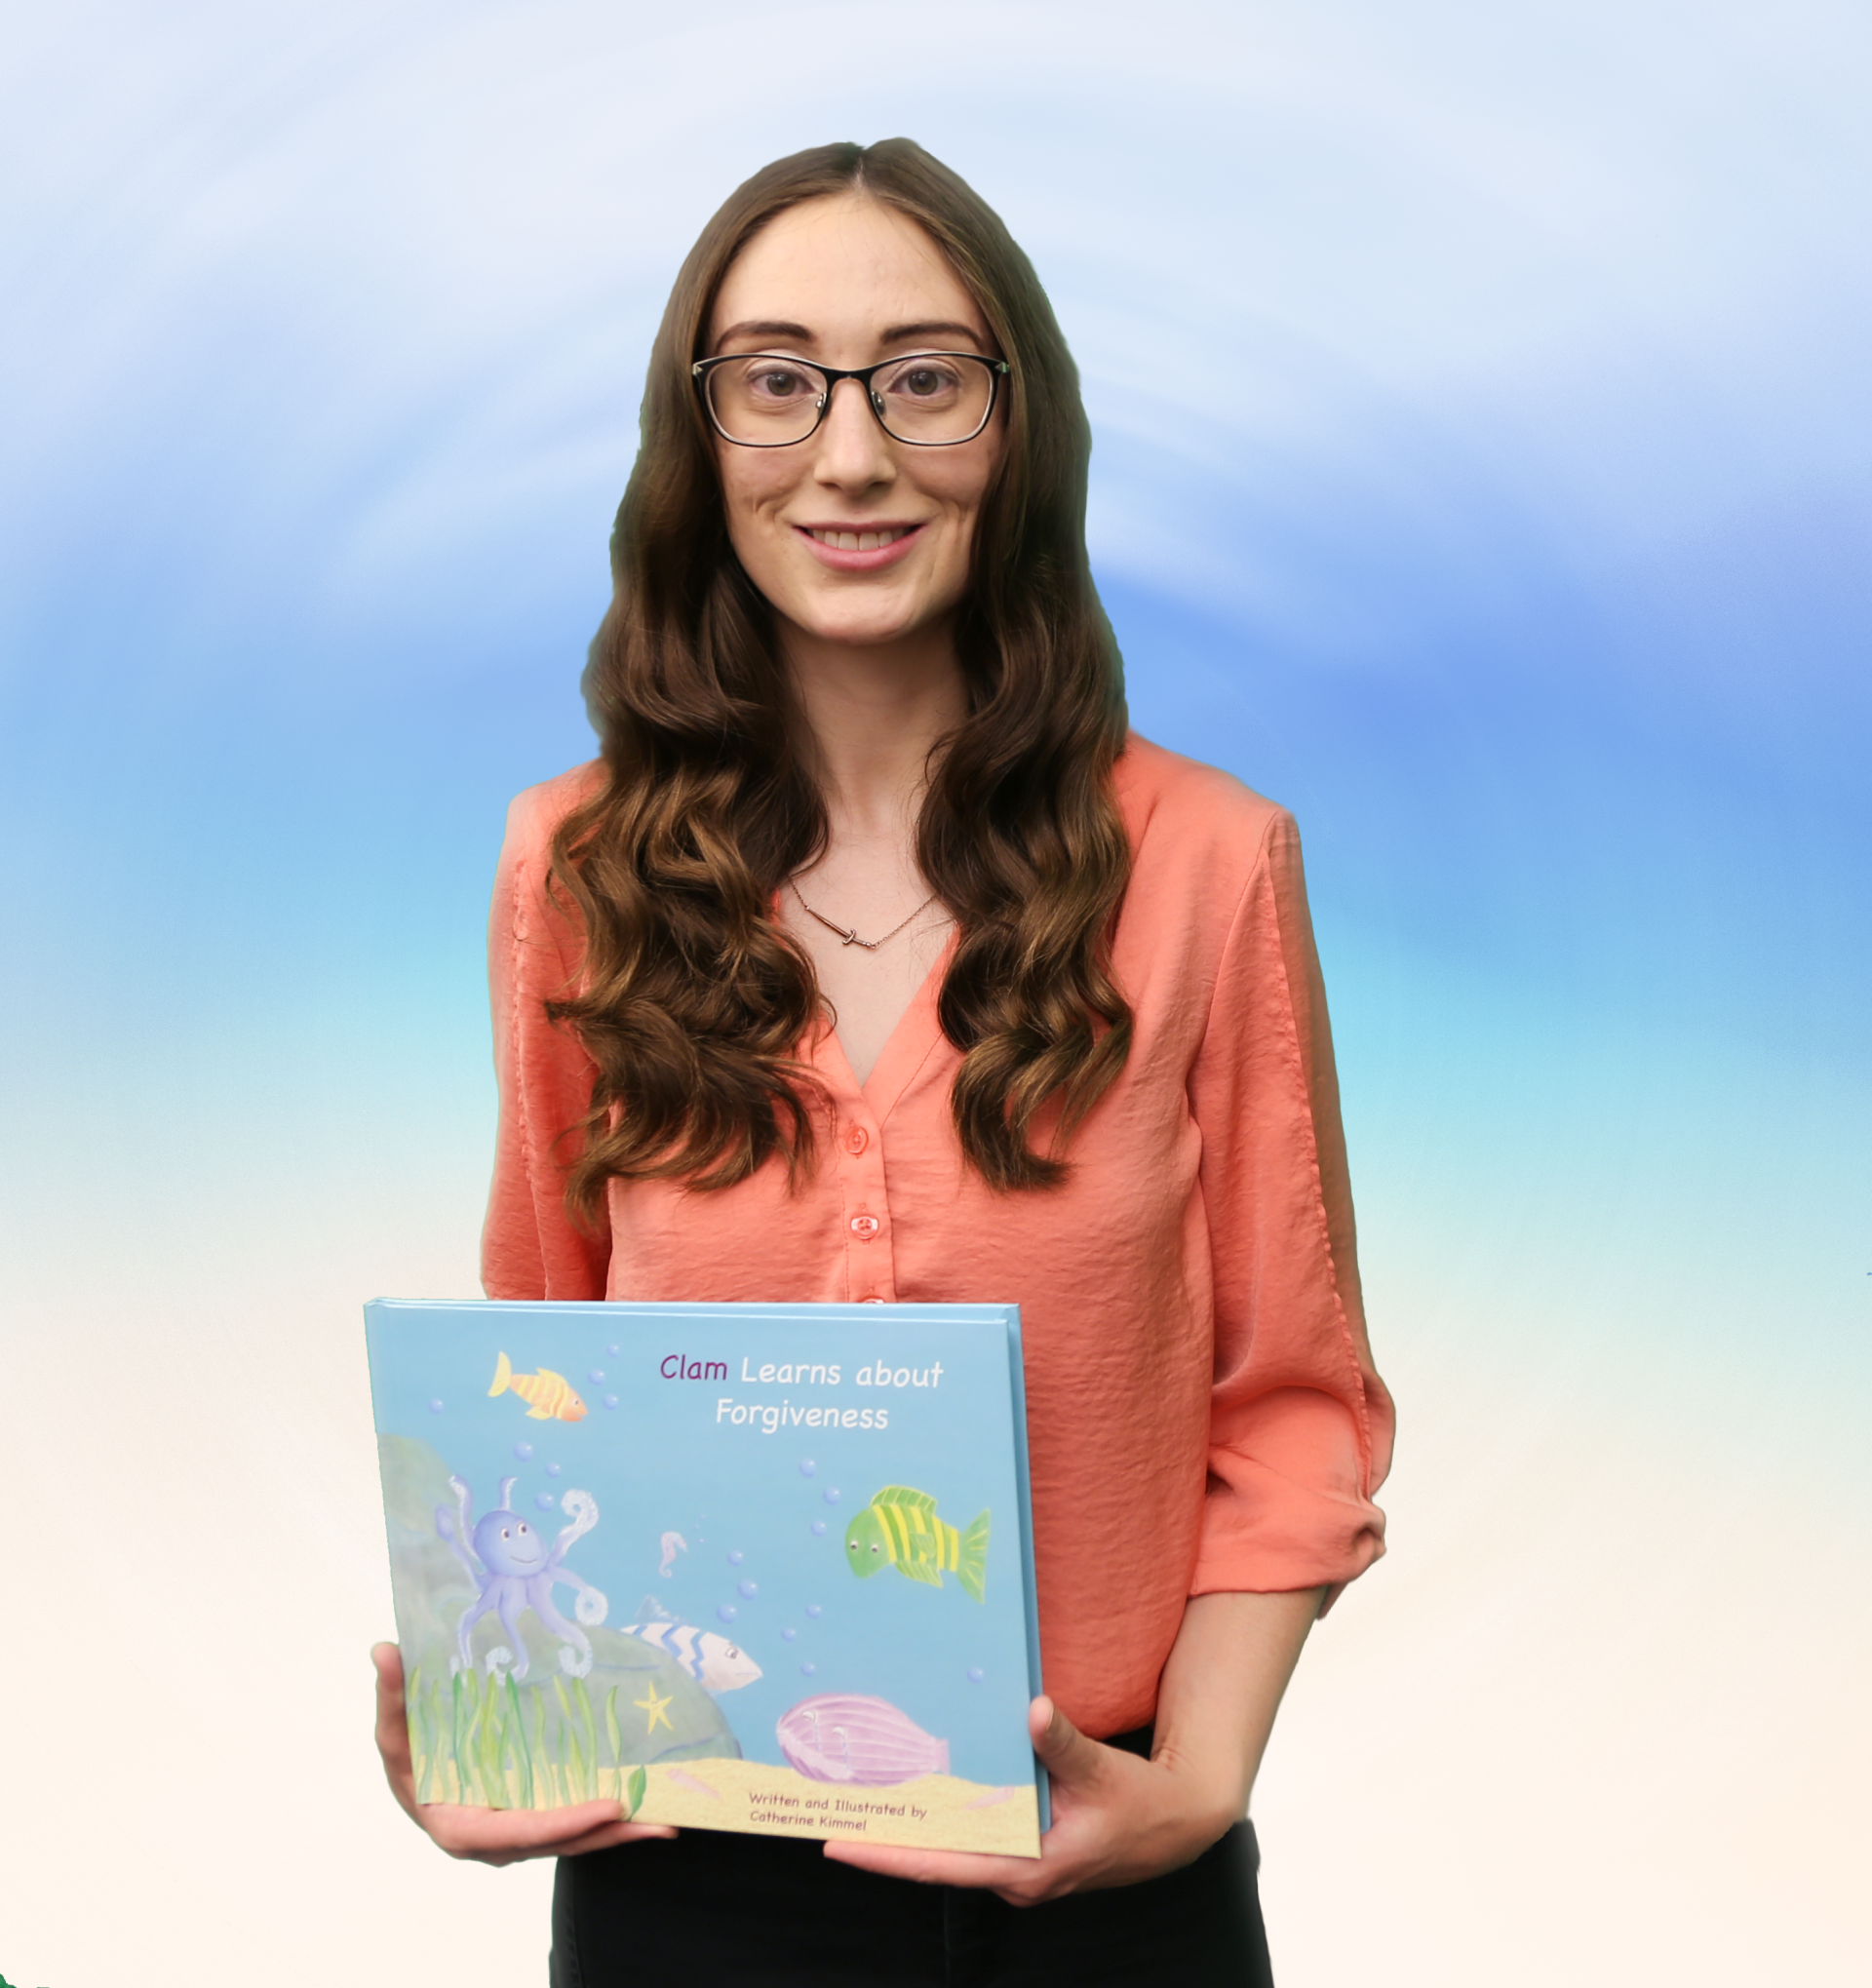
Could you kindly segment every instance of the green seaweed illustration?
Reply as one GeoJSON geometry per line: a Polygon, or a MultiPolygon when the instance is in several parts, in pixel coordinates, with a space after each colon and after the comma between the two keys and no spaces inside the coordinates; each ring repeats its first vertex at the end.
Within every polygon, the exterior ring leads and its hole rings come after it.
{"type": "Polygon", "coordinates": [[[510,1727],[518,1759],[520,1774],[520,1806],[530,1809],[533,1805],[533,1774],[531,1749],[527,1740],[525,1718],[517,1684],[509,1674],[505,1680],[505,1702],[510,1715],[510,1727]]]}
{"type": "Polygon", "coordinates": [[[418,1664],[410,1677],[407,1696],[412,1722],[412,1754],[415,1762],[419,1764],[416,1780],[416,1798],[419,1803],[426,1799],[425,1791],[428,1784],[428,1770],[435,1753],[433,1735],[422,1697],[422,1668],[418,1664]]]}
{"type": "Polygon", "coordinates": [[[584,1741],[584,1757],[590,1765],[587,1798],[595,1798],[599,1792],[600,1760],[594,1713],[587,1686],[582,1676],[574,1676],[571,1688],[577,1708],[580,1732],[584,1741]]]}
{"type": "MultiPolygon", "coordinates": [[[[457,1669],[447,1682],[419,1666],[411,1671],[409,1695],[410,1746],[418,1801],[541,1810],[607,1797],[623,1803],[628,1817],[641,1808],[647,1782],[643,1735],[633,1737],[627,1687],[600,1681],[596,1695],[584,1678],[557,1673],[523,1683],[505,1670],[486,1675],[474,1669],[457,1669]]],[[[652,1757],[682,1760],[739,1750],[716,1742],[682,1739],[652,1757]]]]}

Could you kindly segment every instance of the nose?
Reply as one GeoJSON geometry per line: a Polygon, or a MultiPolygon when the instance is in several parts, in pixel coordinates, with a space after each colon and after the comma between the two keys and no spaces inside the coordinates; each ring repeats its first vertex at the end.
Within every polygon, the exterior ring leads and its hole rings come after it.
{"type": "Polygon", "coordinates": [[[898,468],[889,442],[867,401],[863,383],[844,379],[834,384],[826,415],[814,439],[817,448],[813,471],[817,480],[846,491],[868,490],[894,481],[898,468]]]}

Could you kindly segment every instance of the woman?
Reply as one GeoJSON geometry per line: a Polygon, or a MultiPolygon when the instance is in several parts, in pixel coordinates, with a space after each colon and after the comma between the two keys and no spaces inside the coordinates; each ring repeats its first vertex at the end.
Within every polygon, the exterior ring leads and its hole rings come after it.
{"type": "Polygon", "coordinates": [[[483,1266],[491,1297],[687,1300],[1017,1300],[1023,1308],[1041,1639],[1049,1692],[1031,1716],[1056,1816],[1040,1861],[673,1833],[621,1822],[611,1803],[530,1815],[414,1804],[395,1651],[380,1650],[380,1745],[405,1809],[458,1856],[558,1855],[554,1979],[593,1986],[666,1961],[760,1982],[1265,1980],[1247,1798],[1281,1692],[1322,1600],[1378,1556],[1390,1408],[1365,1349],[1331,1050],[1291,820],[1232,780],[1126,734],[1117,653],[1092,589],[1082,538],[1088,437],[1072,362],[1029,263],[975,194],[916,145],[897,140],[802,152],[757,175],[712,220],[679,276],[652,357],[640,454],[612,541],[616,590],[585,680],[604,757],[516,801],[496,890],[490,952],[502,1121],[483,1266]]]}

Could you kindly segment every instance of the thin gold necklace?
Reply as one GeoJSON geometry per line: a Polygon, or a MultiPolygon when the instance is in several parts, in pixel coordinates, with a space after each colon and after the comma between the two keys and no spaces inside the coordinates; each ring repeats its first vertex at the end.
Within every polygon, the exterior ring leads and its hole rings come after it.
{"type": "Polygon", "coordinates": [[[920,904],[897,926],[875,941],[862,939],[854,929],[840,926],[822,915],[806,902],[795,878],[790,877],[788,882],[802,910],[819,923],[838,936],[846,947],[855,945],[874,953],[905,929],[932,904],[936,902],[937,894],[933,893],[920,904]]]}

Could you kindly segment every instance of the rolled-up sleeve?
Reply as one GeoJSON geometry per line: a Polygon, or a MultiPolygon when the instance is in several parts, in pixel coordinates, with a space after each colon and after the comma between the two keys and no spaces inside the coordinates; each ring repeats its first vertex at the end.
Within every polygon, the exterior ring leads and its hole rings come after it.
{"type": "Polygon", "coordinates": [[[482,1276],[488,1297],[514,1300],[599,1300],[606,1295],[609,1236],[587,1236],[574,1226],[565,1208],[562,1137],[589,1109],[594,1067],[572,1031],[550,1024],[543,1004],[573,986],[580,949],[576,927],[546,894],[551,837],[559,819],[578,798],[574,775],[521,794],[511,807],[489,915],[488,956],[493,1050],[499,1111],[494,1171],[482,1240],[482,1276]]]}
{"type": "Polygon", "coordinates": [[[1202,1136],[1201,1185],[1213,1262],[1215,1329],[1207,1494],[1191,1592],[1341,1588],[1383,1553],[1384,1516],[1371,1500],[1390,1462],[1392,1404],[1373,1366],[1365,1330],[1344,1135],[1324,993],[1306,903],[1298,833],[1290,816],[1276,812],[1232,916],[1190,1084],[1190,1106],[1202,1136]]]}

